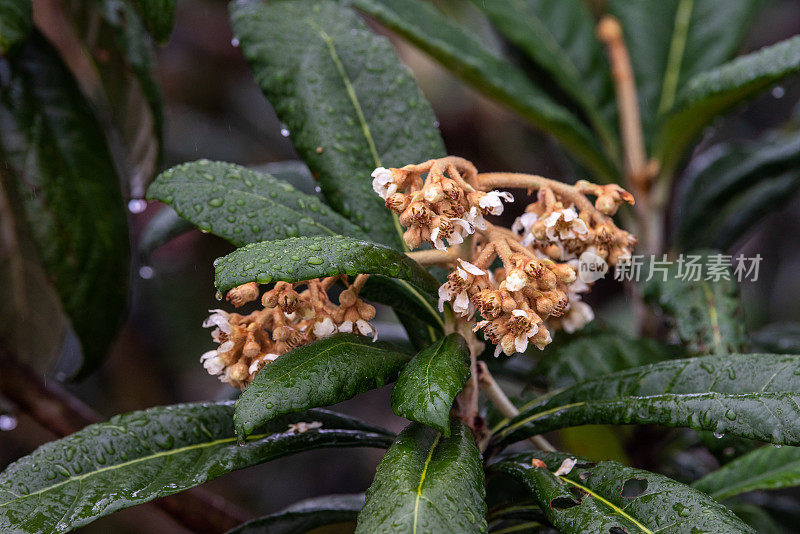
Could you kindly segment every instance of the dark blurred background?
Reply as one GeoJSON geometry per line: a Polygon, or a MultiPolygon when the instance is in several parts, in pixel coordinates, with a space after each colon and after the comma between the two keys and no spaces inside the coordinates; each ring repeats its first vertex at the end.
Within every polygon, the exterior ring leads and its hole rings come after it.
{"type": "MultiPolygon", "coordinates": [[[[214,297],[212,260],[231,251],[229,243],[194,230],[170,242],[133,266],[129,317],[105,366],[94,377],[68,388],[105,416],[163,404],[230,397],[236,392],[205,372],[197,359],[214,345],[200,325],[209,308],[220,306],[214,297]]],[[[296,159],[292,147],[269,104],[262,95],[232,39],[225,1],[183,0],[178,3],[177,24],[169,42],[158,50],[158,73],[165,101],[166,118],[164,167],[203,157],[249,165],[296,159]]],[[[507,111],[475,93],[415,49],[390,35],[402,59],[411,67],[435,111],[449,152],[471,159],[482,170],[527,171],[569,181],[581,178],[547,138],[507,111]]],[[[315,450],[228,475],[207,486],[255,515],[276,511],[299,499],[330,493],[360,492],[367,488],[383,451],[371,449],[315,450]]],[[[751,331],[773,321],[800,321],[800,203],[794,198],[787,208],[776,210],[730,252],[762,255],[760,281],[742,285],[745,319],[751,331]]],[[[730,138],[750,139],[767,129],[780,127],[793,114],[800,95],[800,80],[794,79],[709,129],[697,151],[730,138]]],[[[772,0],[754,25],[744,52],[790,37],[800,29],[800,1],[772,0]]],[[[11,415],[0,420],[0,469],[53,437],[28,418],[11,415]]],[[[81,532],[183,532],[153,508],[138,507],[101,520],[81,532]]],[[[405,423],[391,413],[386,387],[342,404],[336,408],[399,432],[405,423]]],[[[630,312],[618,285],[605,281],[590,299],[602,320],[625,324],[630,312]]],[[[439,1],[441,7],[466,24],[492,46],[503,47],[464,1],[439,1]]],[[[143,227],[163,206],[152,202],[144,212],[130,215],[134,251],[143,227]]],[[[518,203],[509,209],[510,221],[525,207],[518,203]]]]}

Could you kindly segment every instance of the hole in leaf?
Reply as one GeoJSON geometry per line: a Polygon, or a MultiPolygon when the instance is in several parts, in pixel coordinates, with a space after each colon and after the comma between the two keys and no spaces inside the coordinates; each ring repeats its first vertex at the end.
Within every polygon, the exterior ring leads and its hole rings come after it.
{"type": "Polygon", "coordinates": [[[612,534],[628,534],[628,533],[625,529],[620,527],[614,526],[609,529],[609,533],[612,534]]]}
{"type": "Polygon", "coordinates": [[[580,504],[580,502],[574,499],[567,497],[558,497],[550,501],[550,509],[560,510],[564,510],[576,506],[580,504]]]}
{"type": "Polygon", "coordinates": [[[621,492],[621,496],[625,498],[634,498],[643,494],[646,490],[648,486],[648,482],[646,479],[630,478],[624,482],[621,492]]]}

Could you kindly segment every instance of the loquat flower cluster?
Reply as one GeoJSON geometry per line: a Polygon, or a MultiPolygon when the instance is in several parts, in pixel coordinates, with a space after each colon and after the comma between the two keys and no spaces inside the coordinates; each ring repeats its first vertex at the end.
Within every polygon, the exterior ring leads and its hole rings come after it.
{"type": "Polygon", "coordinates": [[[581,181],[572,186],[537,176],[505,173],[479,174],[471,163],[461,158],[449,157],[394,169],[377,168],[373,174],[373,188],[384,200],[387,207],[398,215],[400,224],[406,228],[404,239],[409,248],[418,248],[424,241],[445,252],[438,263],[455,267],[439,290],[440,312],[448,301],[456,315],[469,320],[479,314],[473,330],[482,330],[485,339],[496,345],[495,355],[525,352],[531,343],[541,350],[552,341],[552,332],[559,329],[574,333],[594,318],[592,309],[580,298],[592,285],[578,278],[576,270],[584,253],[613,265],[629,260],[637,238],[615,226],[612,217],[623,203],[634,204],[632,195],[617,185],[599,185],[581,181]],[[509,229],[489,223],[484,216],[502,214],[505,202],[514,202],[512,194],[494,187],[514,187],[537,191],[535,201],[529,204],[509,229]],[[597,197],[593,204],[586,195],[597,197]]]}
{"type": "MultiPolygon", "coordinates": [[[[361,275],[338,296],[338,305],[332,302],[326,292],[340,277],[309,280],[297,283],[278,282],[261,296],[262,308],[245,315],[210,309],[211,315],[203,322],[203,327],[214,329],[211,334],[218,347],[202,355],[201,362],[209,373],[236,387],[243,388],[250,383],[260,370],[283,353],[316,340],[326,338],[338,332],[355,333],[377,339],[377,331],[370,321],[375,317],[375,308],[358,297],[358,292],[366,281],[366,276],[361,275]]],[[[260,292],[259,284],[253,282],[231,289],[225,297],[237,308],[259,299],[260,292]]]]}

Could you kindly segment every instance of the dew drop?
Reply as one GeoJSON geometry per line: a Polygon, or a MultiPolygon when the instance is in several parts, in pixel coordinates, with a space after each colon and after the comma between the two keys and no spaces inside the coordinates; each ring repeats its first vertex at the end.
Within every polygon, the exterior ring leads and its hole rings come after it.
{"type": "Polygon", "coordinates": [[[213,207],[219,207],[223,205],[223,199],[219,197],[213,197],[215,198],[211,198],[208,202],[209,205],[213,207]]]}
{"type": "Polygon", "coordinates": [[[307,258],[307,263],[311,265],[321,265],[325,262],[322,258],[315,256],[309,256],[311,257],[307,258]]]}
{"type": "Polygon", "coordinates": [[[720,439],[725,435],[723,433],[715,432],[714,431],[713,435],[715,438],[720,439]]]}
{"type": "Polygon", "coordinates": [[[128,210],[134,214],[138,214],[144,212],[147,207],[147,202],[143,199],[131,199],[128,203],[128,210]]]}
{"type": "Polygon", "coordinates": [[[778,99],[782,98],[785,94],[785,89],[781,86],[777,86],[772,89],[771,94],[774,98],[778,99]]]}
{"type": "Polygon", "coordinates": [[[240,43],[238,39],[238,38],[235,37],[231,39],[231,43],[232,47],[236,48],[239,47],[240,43]]]}
{"type": "Polygon", "coordinates": [[[290,132],[287,128],[283,127],[284,128],[281,128],[280,132],[283,137],[289,137],[290,133],[290,132]]]}
{"type": "Polygon", "coordinates": [[[774,444],[773,446],[777,449],[781,448],[783,446],[779,444],[774,444]]]}
{"type": "Polygon", "coordinates": [[[18,423],[16,418],[13,416],[5,414],[0,415],[0,431],[10,431],[16,428],[18,423]]]}
{"type": "Polygon", "coordinates": [[[154,270],[151,266],[144,265],[139,268],[138,273],[141,278],[147,280],[153,278],[154,274],[154,270]]]}

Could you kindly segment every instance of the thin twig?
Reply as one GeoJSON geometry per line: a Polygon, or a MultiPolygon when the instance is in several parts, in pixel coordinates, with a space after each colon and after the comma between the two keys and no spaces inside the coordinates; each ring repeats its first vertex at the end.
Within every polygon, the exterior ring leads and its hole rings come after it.
{"type": "MultiPolygon", "coordinates": [[[[494,379],[484,361],[477,362],[478,382],[481,389],[487,396],[487,397],[498,409],[506,418],[513,418],[519,414],[519,410],[514,406],[494,379]]],[[[528,438],[538,449],[551,452],[556,451],[556,448],[546,439],[540,435],[536,435],[528,438]]]]}
{"type": "MultiPolygon", "coordinates": [[[[0,346],[0,394],[42,426],[60,437],[71,434],[90,424],[102,421],[103,417],[53,381],[45,382],[40,374],[18,360],[4,348],[0,346]]],[[[152,502],[177,522],[194,532],[212,534],[224,532],[248,520],[248,515],[221,497],[199,488],[193,489],[158,499],[152,502]]]]}
{"type": "Polygon", "coordinates": [[[448,265],[455,261],[459,253],[458,247],[450,247],[444,251],[435,249],[407,252],[406,255],[420,264],[425,266],[432,265],[448,265]]]}

